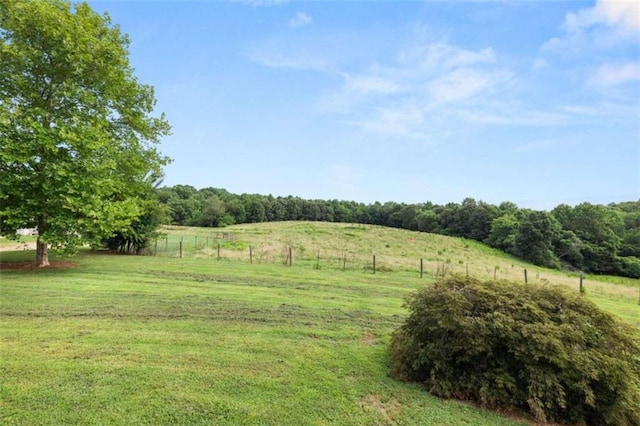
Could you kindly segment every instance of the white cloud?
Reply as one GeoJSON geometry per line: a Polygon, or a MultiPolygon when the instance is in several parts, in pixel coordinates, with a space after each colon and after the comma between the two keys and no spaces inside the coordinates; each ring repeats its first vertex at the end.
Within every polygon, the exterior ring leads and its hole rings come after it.
{"type": "Polygon", "coordinates": [[[595,107],[591,105],[564,105],[560,107],[560,110],[570,114],[573,114],[587,116],[596,116],[602,113],[600,109],[595,107]]]}
{"type": "Polygon", "coordinates": [[[640,2],[633,0],[599,0],[594,7],[567,13],[563,26],[565,33],[561,36],[550,39],[543,46],[543,50],[554,51],[572,51],[599,48],[608,48],[615,45],[631,43],[637,43],[640,35],[640,2]]]}
{"type": "Polygon", "coordinates": [[[424,111],[421,107],[410,102],[407,102],[401,105],[377,108],[373,116],[369,116],[361,120],[351,122],[351,123],[369,132],[388,135],[407,137],[419,137],[423,136],[421,128],[425,121],[425,115],[424,111]]]}
{"type": "Polygon", "coordinates": [[[344,74],[345,82],[347,90],[358,92],[364,94],[390,94],[399,92],[401,89],[398,83],[390,79],[374,75],[352,76],[348,74],[344,74]]]}
{"type": "Polygon", "coordinates": [[[496,62],[496,58],[493,49],[489,48],[485,48],[476,52],[457,48],[453,49],[449,48],[449,52],[443,64],[446,69],[451,69],[463,66],[466,66],[478,64],[492,64],[496,62]]]}
{"type": "Polygon", "coordinates": [[[436,102],[442,101],[463,100],[489,87],[506,80],[507,74],[495,66],[496,58],[492,49],[487,48],[476,51],[466,50],[446,43],[434,43],[434,44],[407,49],[400,52],[395,63],[386,67],[376,66],[374,71],[360,75],[348,74],[345,85],[347,89],[358,88],[360,92],[369,93],[392,94],[402,93],[427,97],[436,102]]]}
{"type": "MultiPolygon", "coordinates": [[[[563,125],[571,115],[561,111],[546,111],[537,107],[515,102],[517,94],[525,83],[515,72],[501,64],[495,51],[490,47],[467,49],[441,41],[429,43],[419,36],[412,43],[387,54],[393,60],[386,62],[345,60],[342,55],[340,39],[332,39],[332,44],[328,44],[326,39],[317,40],[308,35],[302,38],[272,40],[254,49],[248,56],[250,60],[269,67],[316,71],[330,75],[342,84],[324,93],[316,104],[317,111],[323,114],[334,115],[336,119],[372,134],[424,140],[439,139],[446,132],[459,132],[467,124],[476,126],[495,125],[538,126],[563,125]]],[[[549,66],[543,57],[531,65],[540,69],[549,66]]]]}
{"type": "Polygon", "coordinates": [[[427,45],[422,45],[401,51],[398,56],[398,63],[401,65],[417,65],[422,70],[428,70],[436,68],[447,69],[453,69],[458,67],[482,64],[491,64],[496,62],[496,58],[493,49],[489,48],[485,48],[478,51],[472,51],[464,49],[445,43],[440,42],[427,45]]]}
{"type": "Polygon", "coordinates": [[[592,85],[601,86],[614,86],[635,81],[640,81],[640,62],[627,62],[620,64],[606,64],[600,67],[592,76],[589,81],[592,85]]]}
{"type": "Polygon", "coordinates": [[[640,30],[640,2],[633,0],[599,0],[593,8],[584,9],[577,12],[567,14],[564,26],[568,32],[577,32],[598,25],[616,26],[626,31],[636,31],[640,30]]]}
{"type": "MultiPolygon", "coordinates": [[[[561,71],[560,78],[564,77],[567,84],[582,92],[582,102],[591,101],[589,108],[601,108],[608,103],[612,104],[608,109],[613,117],[613,111],[621,111],[626,114],[630,108],[638,106],[637,92],[628,89],[627,84],[640,82],[640,63],[637,57],[637,47],[640,40],[640,2],[628,0],[599,0],[591,7],[571,12],[566,14],[562,34],[547,41],[542,47],[542,53],[546,60],[555,65],[553,71],[561,71]]],[[[587,115],[577,110],[564,110],[574,120],[583,121],[587,115]]],[[[570,98],[564,101],[571,103],[570,98]]]]}
{"type": "Polygon", "coordinates": [[[511,72],[495,70],[488,71],[476,70],[469,68],[460,68],[448,73],[431,83],[430,88],[431,97],[435,103],[448,103],[465,101],[486,92],[496,86],[509,81],[512,77],[511,72]]]}
{"type": "Polygon", "coordinates": [[[493,49],[466,50],[450,44],[438,42],[431,44],[422,44],[400,51],[394,64],[384,67],[376,65],[367,73],[343,73],[344,83],[341,94],[333,94],[322,102],[322,107],[325,112],[333,107],[335,113],[353,115],[359,118],[348,121],[369,132],[406,137],[423,137],[428,133],[427,128],[437,121],[442,121],[444,116],[457,116],[456,110],[477,102],[477,98],[491,94],[495,90],[508,87],[513,79],[513,73],[496,65],[497,59],[493,49]]]}
{"type": "Polygon", "coordinates": [[[311,24],[313,21],[313,17],[310,15],[306,13],[302,12],[297,12],[295,16],[289,20],[289,26],[293,28],[298,28],[311,24]]]}

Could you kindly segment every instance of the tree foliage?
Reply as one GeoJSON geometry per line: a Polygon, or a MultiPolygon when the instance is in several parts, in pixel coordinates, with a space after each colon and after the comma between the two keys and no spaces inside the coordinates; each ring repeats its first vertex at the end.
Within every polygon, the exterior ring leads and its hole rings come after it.
{"type": "Polygon", "coordinates": [[[158,238],[162,234],[157,230],[161,224],[167,222],[168,212],[167,206],[159,202],[156,189],[163,177],[160,175],[151,175],[147,180],[149,184],[148,193],[145,197],[141,197],[138,207],[141,208],[142,213],[136,218],[126,227],[115,231],[109,236],[102,240],[102,246],[114,251],[121,253],[132,254],[140,254],[153,240],[158,238]]]}
{"type": "Polygon", "coordinates": [[[484,406],[522,409],[529,412],[539,421],[557,421],[598,425],[640,425],[640,349],[637,330],[623,324],[585,299],[549,286],[525,286],[504,282],[484,282],[468,277],[451,277],[419,291],[406,302],[411,315],[393,335],[390,350],[392,375],[403,380],[423,383],[430,392],[439,396],[476,401],[484,406]]]}
{"type": "Polygon", "coordinates": [[[513,247],[513,253],[517,256],[538,265],[554,268],[559,266],[559,262],[553,250],[554,242],[559,239],[561,228],[559,222],[551,214],[541,211],[531,211],[526,214],[519,223],[513,247]]]}
{"type": "Polygon", "coordinates": [[[64,0],[3,0],[0,4],[0,143],[0,206],[1,232],[11,234],[20,226],[38,226],[38,263],[43,266],[47,264],[46,246],[71,247],[87,240],[97,241],[115,231],[125,231],[145,210],[140,201],[148,192],[148,176],[160,173],[160,167],[168,162],[153,146],[170,130],[164,117],[152,117],[155,101],[153,89],[137,81],[128,60],[128,38],[112,25],[109,16],[96,14],[86,3],[72,3],[64,0]]]}
{"type": "Polygon", "coordinates": [[[572,232],[580,241],[580,251],[585,268],[591,271],[605,273],[617,269],[617,257],[623,241],[622,232],[624,228],[623,216],[621,212],[599,205],[595,205],[588,203],[582,203],[573,208],[563,205],[556,207],[554,213],[560,221],[564,229],[572,232]]]}

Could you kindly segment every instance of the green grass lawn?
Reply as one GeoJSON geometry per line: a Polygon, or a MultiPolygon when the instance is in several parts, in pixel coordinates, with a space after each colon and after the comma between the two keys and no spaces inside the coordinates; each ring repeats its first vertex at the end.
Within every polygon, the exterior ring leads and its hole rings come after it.
{"type": "MultiPolygon", "coordinates": [[[[38,271],[3,271],[1,277],[0,320],[2,352],[1,368],[0,424],[179,424],[368,425],[383,424],[480,425],[518,424],[513,421],[467,405],[433,398],[417,386],[401,383],[387,377],[387,347],[390,333],[403,320],[402,296],[420,284],[414,280],[349,273],[340,274],[278,265],[248,265],[235,262],[208,262],[200,260],[100,255],[81,255],[74,269],[38,271]]],[[[1,257],[23,258],[23,252],[1,257]]]]}
{"type": "MultiPolygon", "coordinates": [[[[273,262],[249,263],[245,260],[196,256],[197,248],[186,258],[129,256],[83,253],[72,260],[76,267],[65,269],[0,271],[0,424],[72,424],[361,425],[514,425],[522,422],[465,404],[433,398],[417,385],[401,383],[388,377],[387,347],[392,331],[401,324],[407,312],[402,306],[404,297],[431,279],[420,280],[412,268],[403,268],[400,260],[387,260],[391,271],[374,274],[356,268],[343,271],[336,267],[313,268],[312,256],[289,267],[273,262]]],[[[637,290],[635,281],[615,284],[601,283],[586,295],[631,323],[640,320],[637,299],[628,299],[625,289],[637,290]]],[[[362,236],[364,248],[381,239],[389,259],[403,257],[391,250],[407,237],[403,230],[362,236]]],[[[32,260],[33,251],[0,252],[0,261],[32,260]]],[[[430,240],[414,250],[428,254],[428,250],[452,250],[430,240]]],[[[267,223],[263,231],[274,245],[280,245],[275,227],[267,223]]],[[[236,232],[236,241],[259,244],[240,231],[236,232]]],[[[468,250],[470,260],[494,254],[468,250]]],[[[323,240],[339,246],[339,233],[323,240]]],[[[296,238],[289,225],[285,225],[286,238],[296,238]]],[[[460,249],[474,247],[461,240],[460,249]]],[[[312,232],[335,232],[321,227],[312,232]]],[[[249,232],[260,233],[258,224],[249,232]]]]}

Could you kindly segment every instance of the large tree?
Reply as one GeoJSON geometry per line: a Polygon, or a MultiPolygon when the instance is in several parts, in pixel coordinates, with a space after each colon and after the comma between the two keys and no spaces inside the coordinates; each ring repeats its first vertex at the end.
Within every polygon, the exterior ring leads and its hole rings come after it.
{"type": "Polygon", "coordinates": [[[619,268],[617,254],[622,245],[625,232],[625,225],[623,219],[622,212],[612,207],[601,205],[594,205],[586,202],[573,207],[562,205],[556,207],[552,212],[558,219],[564,229],[573,232],[579,241],[579,250],[583,258],[584,267],[588,272],[618,274],[619,268]]]}
{"type": "Polygon", "coordinates": [[[6,235],[15,233],[15,228],[27,225],[37,226],[39,233],[36,258],[37,266],[48,266],[48,247],[73,247],[86,240],[98,241],[103,237],[126,228],[144,212],[140,200],[148,191],[148,177],[158,173],[168,160],[154,148],[162,137],[169,134],[169,126],[164,116],[152,117],[155,99],[152,87],[139,83],[129,62],[129,38],[112,24],[108,15],[97,14],[85,3],[72,3],[64,0],[1,0],[0,6],[0,231],[6,235]]]}
{"type": "Polygon", "coordinates": [[[554,216],[547,212],[543,211],[530,211],[520,220],[514,242],[513,252],[516,256],[540,266],[555,268],[560,266],[559,260],[553,250],[554,244],[561,236],[561,225],[554,216]]]}

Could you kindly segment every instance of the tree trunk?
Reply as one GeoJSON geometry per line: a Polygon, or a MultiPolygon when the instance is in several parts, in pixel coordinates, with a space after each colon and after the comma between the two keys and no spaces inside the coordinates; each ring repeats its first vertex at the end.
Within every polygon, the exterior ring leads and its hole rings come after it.
{"type": "Polygon", "coordinates": [[[42,235],[46,229],[46,221],[44,217],[40,216],[37,221],[38,223],[38,236],[36,250],[36,267],[46,267],[50,266],[48,255],[48,244],[42,240],[42,235]]]}
{"type": "Polygon", "coordinates": [[[37,240],[36,259],[36,267],[46,267],[50,266],[48,258],[48,244],[42,241],[40,236],[37,240]]]}

